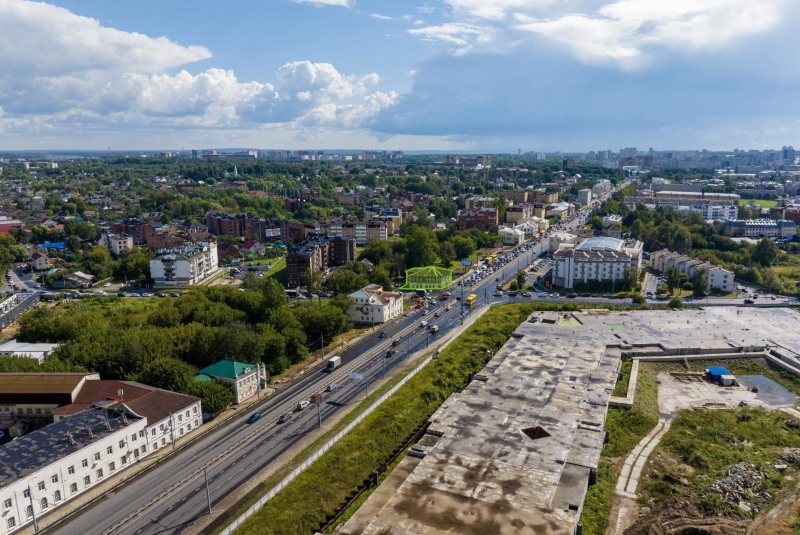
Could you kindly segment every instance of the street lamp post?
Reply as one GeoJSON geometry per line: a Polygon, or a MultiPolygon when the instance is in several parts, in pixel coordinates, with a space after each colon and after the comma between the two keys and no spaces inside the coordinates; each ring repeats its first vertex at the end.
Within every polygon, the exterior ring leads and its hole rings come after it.
{"type": "Polygon", "coordinates": [[[30,502],[31,511],[33,522],[34,528],[34,532],[38,532],[39,528],[37,519],[35,511],[34,503],[32,495],[33,494],[30,483],[35,479],[31,478],[28,482],[28,495],[30,502]]]}

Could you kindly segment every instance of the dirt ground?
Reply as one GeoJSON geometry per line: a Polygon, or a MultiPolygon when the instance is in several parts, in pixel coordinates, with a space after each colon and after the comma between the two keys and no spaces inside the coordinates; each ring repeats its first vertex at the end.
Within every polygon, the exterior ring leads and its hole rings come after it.
{"type": "MultiPolygon", "coordinates": [[[[725,516],[707,516],[703,507],[698,498],[674,498],[653,506],[651,511],[643,516],[625,531],[625,535],[742,535],[746,533],[751,520],[741,514],[737,514],[725,516]]],[[[758,531],[759,535],[766,532],[758,531]]]]}
{"type": "Polygon", "coordinates": [[[795,535],[798,531],[792,526],[798,518],[798,510],[800,507],[800,496],[794,493],[792,493],[770,512],[756,519],[747,531],[747,535],[795,535]]]}

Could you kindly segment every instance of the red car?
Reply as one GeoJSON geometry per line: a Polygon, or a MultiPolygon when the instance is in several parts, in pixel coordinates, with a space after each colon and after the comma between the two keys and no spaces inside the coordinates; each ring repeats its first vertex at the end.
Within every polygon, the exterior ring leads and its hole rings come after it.
{"type": "Polygon", "coordinates": [[[440,301],[446,301],[448,300],[448,296],[443,295],[440,297],[440,301]]]}

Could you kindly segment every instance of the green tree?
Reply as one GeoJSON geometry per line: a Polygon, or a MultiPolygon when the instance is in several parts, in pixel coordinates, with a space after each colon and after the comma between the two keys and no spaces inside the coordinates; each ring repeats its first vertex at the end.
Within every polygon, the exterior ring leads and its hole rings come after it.
{"type": "Polygon", "coordinates": [[[373,240],[367,244],[359,254],[359,260],[368,259],[372,264],[377,265],[383,261],[389,259],[392,253],[392,248],[389,242],[385,240],[373,240]]]}
{"type": "Polygon", "coordinates": [[[516,277],[516,281],[518,288],[523,289],[526,281],[526,273],[522,270],[521,270],[517,272],[516,277]]]}
{"type": "Polygon", "coordinates": [[[413,225],[407,229],[405,241],[406,245],[405,262],[408,268],[435,265],[437,262],[438,241],[434,232],[429,228],[419,225],[413,225]]]}
{"type": "Polygon", "coordinates": [[[692,279],[692,291],[694,297],[704,297],[709,291],[709,284],[707,276],[707,270],[703,268],[699,268],[695,270],[692,279]]]}
{"type": "Polygon", "coordinates": [[[454,247],[457,259],[467,259],[473,254],[476,248],[475,242],[470,238],[465,236],[455,235],[450,240],[454,247]]]}
{"type": "Polygon", "coordinates": [[[776,261],[780,251],[773,241],[768,238],[762,238],[756,246],[752,253],[751,259],[756,262],[765,267],[769,267],[776,261]]]}
{"type": "Polygon", "coordinates": [[[93,274],[99,279],[104,279],[110,277],[113,271],[113,262],[110,251],[104,246],[97,245],[93,247],[85,254],[83,264],[88,271],[93,274]]]}
{"type": "Polygon", "coordinates": [[[202,407],[203,413],[216,414],[221,412],[231,404],[235,399],[234,395],[229,386],[215,381],[207,381],[193,380],[185,393],[197,397],[201,398],[202,407]]]}
{"type": "Polygon", "coordinates": [[[392,290],[392,280],[389,273],[387,269],[381,266],[380,266],[373,269],[370,274],[370,282],[374,284],[380,284],[383,288],[383,289],[388,291],[392,290]]]}
{"type": "Polygon", "coordinates": [[[159,388],[175,392],[188,392],[190,384],[196,372],[195,368],[179,360],[172,358],[163,358],[150,363],[136,376],[136,380],[142,383],[159,388]]]}
{"type": "Polygon", "coordinates": [[[683,308],[683,301],[680,297],[676,296],[675,296],[670,299],[670,300],[668,304],[669,307],[673,309],[678,309],[683,308]]]}
{"type": "Polygon", "coordinates": [[[679,287],[680,283],[680,273],[677,268],[673,267],[669,267],[666,272],[665,281],[670,294],[674,294],[674,290],[679,287]]]}
{"type": "Polygon", "coordinates": [[[366,277],[348,269],[338,269],[328,276],[326,282],[328,288],[336,295],[348,295],[368,285],[369,281],[366,277]]]}
{"type": "Polygon", "coordinates": [[[446,241],[439,244],[438,253],[439,257],[441,261],[442,265],[449,268],[451,265],[452,261],[456,259],[456,254],[455,249],[453,245],[450,241],[446,241]]]}

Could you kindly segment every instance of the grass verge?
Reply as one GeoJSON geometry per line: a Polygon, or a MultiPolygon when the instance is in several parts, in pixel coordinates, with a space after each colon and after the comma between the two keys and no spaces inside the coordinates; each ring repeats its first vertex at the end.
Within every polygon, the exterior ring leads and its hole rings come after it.
{"type": "MultiPolygon", "coordinates": [[[[608,527],[614,487],[626,457],[632,450],[655,426],[658,421],[657,386],[655,382],[655,375],[644,366],[640,365],[634,406],[630,409],[609,406],[605,428],[609,431],[609,441],[604,447],[598,470],[597,483],[589,489],[581,515],[584,535],[603,535],[608,527]]],[[[623,378],[627,395],[627,377],[623,371],[623,378]]],[[[628,361],[627,372],[629,377],[631,367],[628,361]]]]}
{"type": "Polygon", "coordinates": [[[287,281],[286,270],[286,259],[287,258],[283,257],[277,262],[266,272],[265,277],[274,277],[277,281],[283,285],[285,285],[287,281]]]}
{"type": "MultiPolygon", "coordinates": [[[[315,463],[262,508],[237,530],[237,534],[247,535],[260,534],[305,534],[321,525],[374,470],[385,462],[449,395],[463,387],[470,373],[478,372],[485,364],[488,358],[487,349],[495,351],[505,343],[511,333],[535,308],[532,302],[493,308],[445,349],[437,360],[433,361],[402,387],[399,391],[365,419],[315,463]]],[[[251,493],[253,503],[292,468],[288,467],[259,487],[260,491],[251,493]]],[[[217,523],[211,532],[217,532],[250,505],[243,503],[217,523]]],[[[325,438],[321,438],[298,455],[297,460],[305,458],[321,444],[325,438]]],[[[344,420],[351,420],[361,411],[353,411],[344,420]]]]}

